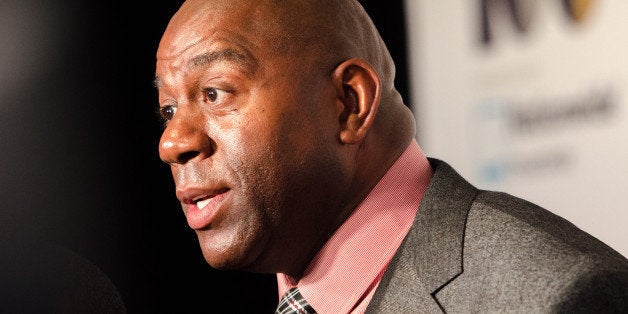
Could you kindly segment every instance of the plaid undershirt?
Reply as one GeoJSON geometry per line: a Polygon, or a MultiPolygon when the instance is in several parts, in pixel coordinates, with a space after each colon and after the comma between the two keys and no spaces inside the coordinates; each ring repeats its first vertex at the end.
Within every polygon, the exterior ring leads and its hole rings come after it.
{"type": "Polygon", "coordinates": [[[274,314],[316,314],[316,311],[307,302],[296,287],[294,287],[287,291],[284,295],[279,303],[277,308],[274,314]]]}

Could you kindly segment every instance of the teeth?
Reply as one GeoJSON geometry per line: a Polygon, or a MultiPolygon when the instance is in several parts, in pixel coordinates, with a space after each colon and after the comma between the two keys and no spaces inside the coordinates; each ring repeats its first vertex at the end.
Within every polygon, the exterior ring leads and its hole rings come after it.
{"type": "Polygon", "coordinates": [[[209,203],[212,199],[212,197],[208,197],[208,198],[198,201],[196,204],[199,209],[202,209],[209,204],[209,203]]]}

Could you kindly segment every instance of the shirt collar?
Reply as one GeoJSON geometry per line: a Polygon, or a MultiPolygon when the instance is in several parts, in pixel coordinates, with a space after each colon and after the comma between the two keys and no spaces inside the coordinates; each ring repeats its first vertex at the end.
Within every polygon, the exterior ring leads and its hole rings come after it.
{"type": "MultiPolygon", "coordinates": [[[[428,161],[414,139],[404,152],[343,224],[339,228],[311,261],[297,285],[301,293],[310,305],[320,313],[348,313],[362,299],[392,258],[411,226],[423,195],[431,179],[432,171],[428,161]]],[[[277,274],[280,298],[293,285],[285,274],[277,274]]]]}

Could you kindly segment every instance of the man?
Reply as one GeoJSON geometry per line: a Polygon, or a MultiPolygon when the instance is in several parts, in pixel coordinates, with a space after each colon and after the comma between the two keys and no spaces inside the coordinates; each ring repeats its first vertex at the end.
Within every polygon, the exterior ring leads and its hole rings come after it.
{"type": "Polygon", "coordinates": [[[159,146],[160,157],[171,166],[178,196],[190,227],[196,231],[204,257],[211,267],[277,274],[281,302],[277,312],[296,308],[302,312],[337,313],[361,313],[539,311],[584,309],[625,310],[628,297],[628,261],[618,253],[561,218],[530,203],[505,194],[476,190],[444,162],[426,158],[416,142],[413,116],[393,86],[395,67],[383,42],[363,8],[355,0],[187,0],[170,21],[157,50],[156,83],[165,128],[159,146]]]}

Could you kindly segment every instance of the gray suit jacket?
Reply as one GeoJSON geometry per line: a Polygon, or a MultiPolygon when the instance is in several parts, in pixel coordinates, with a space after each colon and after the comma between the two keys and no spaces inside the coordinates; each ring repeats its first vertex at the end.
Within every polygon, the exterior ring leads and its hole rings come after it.
{"type": "Polygon", "coordinates": [[[435,174],[425,194],[412,227],[390,264],[367,309],[367,313],[546,313],[551,312],[628,313],[628,260],[609,247],[564,219],[529,202],[504,193],[479,190],[466,181],[447,164],[438,160],[430,159],[435,174]]]}

